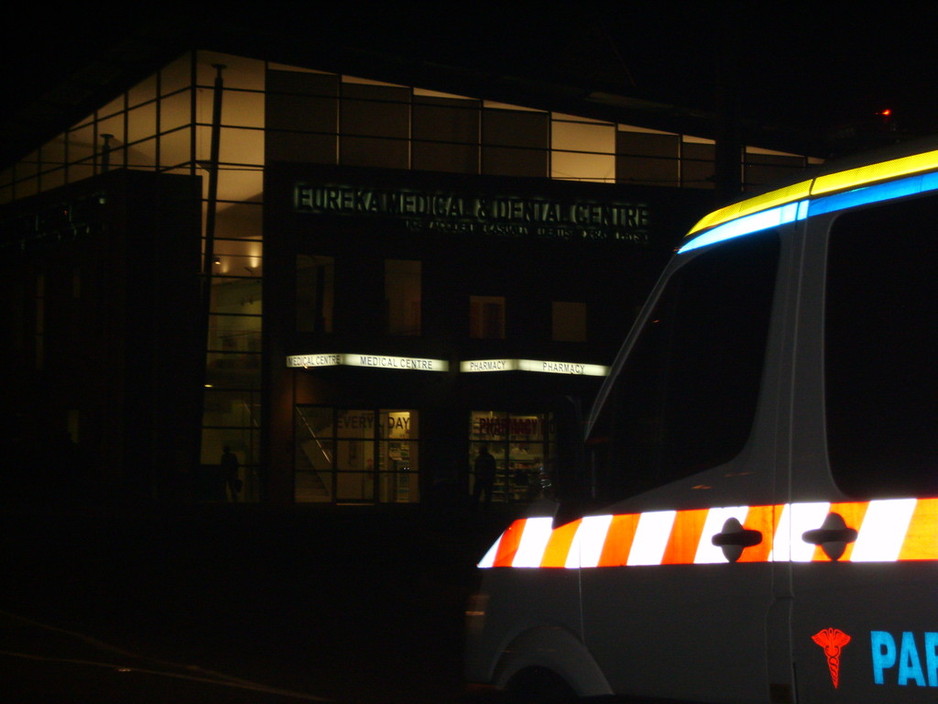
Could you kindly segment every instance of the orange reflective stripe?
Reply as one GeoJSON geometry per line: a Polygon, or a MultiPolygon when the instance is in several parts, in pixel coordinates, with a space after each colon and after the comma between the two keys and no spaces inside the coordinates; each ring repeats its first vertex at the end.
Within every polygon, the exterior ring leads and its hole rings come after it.
{"type": "MultiPolygon", "coordinates": [[[[596,516],[579,519],[550,531],[543,518],[534,520],[519,567],[605,567],[630,565],[630,553],[634,567],[651,563],[672,565],[714,562],[713,549],[701,550],[709,546],[728,514],[745,515],[744,528],[761,532],[762,539],[758,544],[744,549],[738,561],[752,563],[794,559],[788,546],[797,547],[798,561],[831,562],[821,546],[813,546],[803,540],[802,531],[821,528],[822,511],[840,514],[847,527],[857,531],[857,540],[846,543],[840,562],[880,562],[938,560],[938,498],[922,499],[885,499],[875,501],[789,504],[703,509],[596,516]],[[779,525],[788,526],[782,515],[801,515],[791,535],[776,535],[779,525]],[[647,529],[638,538],[643,544],[634,543],[644,515],[647,529]],[[779,555],[772,553],[777,543],[779,555]]],[[[524,518],[513,522],[498,540],[481,566],[513,567],[528,523],[524,518]]]]}
{"type": "Polygon", "coordinates": [[[931,499],[920,499],[917,503],[904,543],[899,556],[899,560],[938,560],[938,499],[931,499]]]}
{"type": "MultiPolygon", "coordinates": [[[[869,502],[843,502],[830,504],[829,512],[839,514],[844,520],[847,527],[858,531],[862,528],[863,520],[869,507],[869,502]]],[[[825,562],[831,561],[830,557],[825,553],[822,546],[818,545],[815,549],[812,561],[825,562]]],[[[843,554],[838,561],[845,562],[850,561],[856,542],[848,542],[843,554]]]]}
{"type": "Polygon", "coordinates": [[[520,543],[526,521],[523,519],[517,519],[506,530],[501,537],[496,555],[493,564],[494,567],[508,567],[512,566],[512,562],[520,543]]]}
{"type": "Polygon", "coordinates": [[[765,562],[769,560],[773,547],[775,530],[783,505],[750,506],[743,528],[758,531],[762,534],[762,541],[758,544],[745,549],[737,562],[765,562]]]}
{"type": "Polygon", "coordinates": [[[553,530],[550,538],[545,548],[540,567],[566,567],[571,545],[583,520],[579,519],[570,523],[561,526],[553,530]]]}
{"type": "Polygon", "coordinates": [[[694,563],[698,548],[709,509],[679,511],[676,515],[669,540],[662,557],[661,564],[687,564],[694,563]]]}
{"type": "Polygon", "coordinates": [[[607,534],[598,566],[622,566],[626,565],[641,514],[613,515],[607,534]]]}

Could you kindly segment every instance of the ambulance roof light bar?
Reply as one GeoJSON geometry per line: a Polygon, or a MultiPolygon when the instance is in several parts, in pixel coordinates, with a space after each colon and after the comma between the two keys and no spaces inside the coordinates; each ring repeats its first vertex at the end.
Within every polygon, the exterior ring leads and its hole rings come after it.
{"type": "Polygon", "coordinates": [[[688,233],[688,241],[677,250],[679,254],[707,245],[821,214],[938,189],[938,173],[921,173],[938,167],[938,150],[936,150],[824,175],[751,198],[725,207],[707,215],[688,233]]]}

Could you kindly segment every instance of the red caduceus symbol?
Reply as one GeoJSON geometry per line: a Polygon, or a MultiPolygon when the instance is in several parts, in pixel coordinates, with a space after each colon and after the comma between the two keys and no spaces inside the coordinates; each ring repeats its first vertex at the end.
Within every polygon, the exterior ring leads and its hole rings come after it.
{"type": "Polygon", "coordinates": [[[827,658],[828,665],[833,685],[835,689],[839,687],[839,679],[840,659],[842,648],[852,640],[850,636],[838,629],[832,628],[827,628],[820,631],[812,636],[812,640],[817,644],[822,647],[827,658]]]}

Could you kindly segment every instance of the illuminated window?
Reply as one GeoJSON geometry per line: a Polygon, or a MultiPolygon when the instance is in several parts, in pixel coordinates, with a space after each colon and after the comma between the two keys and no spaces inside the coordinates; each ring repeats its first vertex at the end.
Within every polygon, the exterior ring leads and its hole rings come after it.
{"type": "Polygon", "coordinates": [[[412,260],[385,260],[385,301],[388,333],[398,335],[419,335],[421,331],[421,262],[412,260]]]}
{"type": "Polygon", "coordinates": [[[333,331],[334,281],[335,271],[334,257],[324,256],[296,255],[296,320],[297,330],[301,332],[329,333],[333,331]]]}
{"type": "Polygon", "coordinates": [[[552,340],[556,341],[579,342],[586,342],[586,304],[581,302],[562,302],[554,301],[552,305],[552,340]]]}
{"type": "MultiPolygon", "coordinates": [[[[214,314],[210,317],[209,324],[208,341],[209,351],[223,353],[235,358],[242,355],[247,355],[251,356],[260,352],[261,319],[259,315],[254,316],[227,314],[214,314]]],[[[216,300],[237,293],[225,290],[229,288],[242,288],[230,286],[213,286],[213,294],[216,300]]]]}
{"type": "MultiPolygon", "coordinates": [[[[157,134],[157,111],[155,102],[150,102],[130,110],[127,114],[127,141],[131,143],[140,141],[144,139],[151,138],[157,134]]],[[[110,128],[103,130],[99,129],[99,134],[103,131],[110,132],[110,128]]],[[[123,132],[122,128],[118,134],[123,132]]]]}
{"type": "MultiPolygon", "coordinates": [[[[491,494],[491,501],[500,503],[527,502],[537,498],[542,488],[543,480],[549,476],[553,458],[556,452],[556,441],[551,414],[514,414],[496,411],[472,411],[469,420],[469,439],[470,455],[467,459],[468,466],[473,469],[480,450],[484,447],[495,459],[496,475],[491,494]]],[[[478,489],[474,472],[470,476],[470,491],[475,498],[478,489]]]]}
{"type": "Polygon", "coordinates": [[[470,337],[477,339],[505,339],[505,298],[496,296],[470,296],[470,337]]]}
{"type": "Polygon", "coordinates": [[[297,502],[343,503],[414,503],[420,500],[419,413],[413,409],[351,409],[300,405],[295,408],[295,482],[294,497],[297,502]]]}
{"type": "Polygon", "coordinates": [[[201,437],[201,464],[207,471],[201,473],[193,489],[198,500],[213,502],[258,502],[261,498],[261,483],[258,468],[260,457],[260,419],[258,415],[260,407],[258,395],[216,394],[208,393],[205,402],[205,417],[201,437]],[[238,462],[237,479],[241,480],[241,489],[233,499],[225,482],[212,480],[219,475],[213,471],[219,464],[226,447],[235,454],[238,462]],[[213,422],[225,423],[222,427],[212,426],[213,422]],[[238,423],[246,424],[239,427],[238,423]]]}
{"type": "Polygon", "coordinates": [[[181,91],[162,98],[160,104],[160,131],[164,133],[191,125],[191,109],[192,97],[190,91],[181,91]]]}
{"type": "Polygon", "coordinates": [[[609,182],[615,180],[615,128],[614,124],[556,115],[552,121],[551,142],[551,177],[558,179],[609,182]]]}

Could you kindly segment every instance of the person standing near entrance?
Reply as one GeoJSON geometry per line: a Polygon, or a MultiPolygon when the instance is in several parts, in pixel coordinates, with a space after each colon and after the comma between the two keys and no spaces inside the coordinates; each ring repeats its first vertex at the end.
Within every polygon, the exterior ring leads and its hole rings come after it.
{"type": "Polygon", "coordinates": [[[237,502],[242,483],[238,475],[239,463],[236,455],[231,451],[230,447],[224,446],[223,453],[220,462],[222,477],[228,489],[230,501],[237,502]]]}
{"type": "Polygon", "coordinates": [[[490,504],[496,473],[495,459],[488,451],[487,445],[481,445],[474,464],[474,469],[475,479],[473,491],[473,505],[478,506],[481,499],[486,507],[490,504]],[[484,492],[484,498],[481,496],[484,492]]]}

